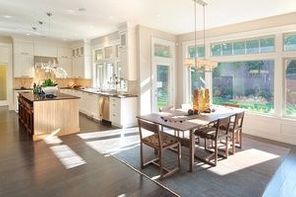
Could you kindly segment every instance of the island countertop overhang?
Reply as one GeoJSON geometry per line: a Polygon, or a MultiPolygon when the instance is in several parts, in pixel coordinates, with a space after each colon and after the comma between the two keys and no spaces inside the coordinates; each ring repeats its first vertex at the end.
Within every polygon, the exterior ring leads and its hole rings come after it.
{"type": "Polygon", "coordinates": [[[23,93],[19,93],[23,96],[22,97],[31,102],[35,102],[50,101],[64,100],[73,99],[80,99],[80,97],[78,97],[62,93],[58,93],[56,97],[50,98],[42,97],[34,94],[30,92],[25,92],[23,93]]]}

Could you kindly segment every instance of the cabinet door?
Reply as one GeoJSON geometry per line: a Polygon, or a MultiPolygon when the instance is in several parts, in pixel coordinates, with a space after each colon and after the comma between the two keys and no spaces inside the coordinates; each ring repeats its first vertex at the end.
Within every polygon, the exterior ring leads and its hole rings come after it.
{"type": "Polygon", "coordinates": [[[71,58],[72,54],[72,50],[69,48],[64,47],[60,47],[56,50],[58,50],[58,57],[65,58],[71,58]]]}
{"type": "Polygon", "coordinates": [[[14,57],[14,77],[33,77],[34,69],[33,70],[34,64],[34,57],[30,55],[26,55],[16,54],[14,57]]]}
{"type": "Polygon", "coordinates": [[[73,58],[73,76],[75,77],[79,77],[84,78],[84,58],[82,57],[77,57],[73,58]]]}
{"type": "Polygon", "coordinates": [[[72,60],[73,59],[64,57],[60,57],[58,58],[59,66],[62,67],[67,73],[68,77],[72,77],[72,60]]]}
{"type": "Polygon", "coordinates": [[[16,41],[14,45],[14,52],[15,54],[28,55],[33,55],[34,49],[33,51],[34,47],[33,42],[26,42],[20,41],[16,41]]]}
{"type": "Polygon", "coordinates": [[[49,45],[44,43],[37,43],[35,44],[34,45],[34,55],[37,56],[44,56],[53,57],[57,57],[57,47],[53,45],[49,45]]]}

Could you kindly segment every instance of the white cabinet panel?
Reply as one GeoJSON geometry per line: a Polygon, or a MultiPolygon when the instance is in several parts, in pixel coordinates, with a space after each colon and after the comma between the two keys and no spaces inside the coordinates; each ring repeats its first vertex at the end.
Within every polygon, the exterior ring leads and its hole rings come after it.
{"type": "Polygon", "coordinates": [[[34,55],[37,56],[42,56],[53,57],[57,57],[57,47],[54,45],[49,45],[45,43],[35,43],[34,46],[34,55]]]}
{"type": "Polygon", "coordinates": [[[61,67],[67,72],[68,76],[68,77],[72,77],[72,59],[70,58],[59,57],[58,60],[59,66],[61,67]]]}
{"type": "Polygon", "coordinates": [[[32,42],[19,41],[14,44],[14,53],[16,54],[29,55],[33,55],[34,53],[34,47],[33,42],[32,42]]]}
{"type": "Polygon", "coordinates": [[[34,69],[34,57],[31,55],[29,55],[15,54],[14,59],[14,77],[33,77],[34,69]]]}
{"type": "Polygon", "coordinates": [[[58,53],[58,57],[67,58],[71,58],[72,56],[72,50],[69,48],[64,47],[60,47],[56,50],[59,50],[57,51],[58,53]]]}
{"type": "Polygon", "coordinates": [[[84,68],[84,57],[76,57],[74,58],[73,59],[73,76],[75,77],[79,77],[84,78],[85,71],[84,68]]]}

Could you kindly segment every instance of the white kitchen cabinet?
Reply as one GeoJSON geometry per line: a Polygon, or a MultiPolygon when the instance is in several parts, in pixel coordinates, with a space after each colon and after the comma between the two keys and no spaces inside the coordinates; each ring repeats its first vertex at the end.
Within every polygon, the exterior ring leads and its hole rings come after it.
{"type": "Polygon", "coordinates": [[[29,55],[33,56],[34,52],[34,45],[32,41],[17,41],[16,43],[15,41],[14,48],[14,54],[29,55]]]}
{"type": "Polygon", "coordinates": [[[58,57],[58,62],[59,66],[63,68],[67,73],[68,77],[72,77],[73,73],[72,72],[72,59],[67,57],[58,57]]]}
{"type": "Polygon", "coordinates": [[[124,98],[110,97],[110,121],[113,123],[111,124],[122,128],[131,127],[137,125],[136,117],[137,113],[137,97],[126,97],[124,98]]]}
{"type": "Polygon", "coordinates": [[[34,75],[34,57],[35,56],[31,55],[15,54],[14,57],[14,77],[33,77],[34,75]]]}
{"type": "Polygon", "coordinates": [[[74,57],[73,60],[72,73],[73,77],[85,78],[85,70],[84,61],[84,57],[74,57]]]}
{"type": "Polygon", "coordinates": [[[58,47],[57,50],[58,56],[56,57],[61,58],[71,58],[72,56],[72,50],[70,48],[62,47],[58,47]]]}
{"type": "Polygon", "coordinates": [[[35,42],[34,45],[34,55],[37,56],[55,57],[57,57],[57,47],[56,45],[52,45],[48,43],[35,42]]]}
{"type": "Polygon", "coordinates": [[[119,53],[120,62],[121,68],[121,74],[124,79],[128,80],[133,81],[137,80],[136,59],[136,30],[135,25],[133,25],[129,23],[122,23],[119,27],[120,42],[119,53]]]}

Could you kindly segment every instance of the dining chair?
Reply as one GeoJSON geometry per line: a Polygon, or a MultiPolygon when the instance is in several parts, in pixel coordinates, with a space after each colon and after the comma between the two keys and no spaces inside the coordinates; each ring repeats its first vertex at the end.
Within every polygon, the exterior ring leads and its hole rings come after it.
{"type": "Polygon", "coordinates": [[[232,150],[232,154],[236,153],[235,152],[235,147],[242,148],[242,131],[244,116],[244,112],[239,112],[241,113],[238,113],[233,116],[232,116],[231,120],[235,120],[233,121],[231,121],[229,131],[231,144],[232,150]]]}
{"type": "Polygon", "coordinates": [[[218,154],[219,156],[218,142],[225,139],[226,143],[225,146],[224,155],[221,155],[225,158],[228,158],[228,153],[229,155],[228,148],[229,133],[230,123],[230,117],[225,117],[219,119],[215,121],[210,122],[207,126],[199,129],[195,131],[195,135],[202,139],[204,139],[204,147],[205,151],[209,151],[212,152],[211,157],[214,156],[214,162],[208,161],[204,159],[200,158],[201,159],[207,163],[213,166],[217,166],[218,154]],[[208,149],[207,139],[215,143],[211,143],[213,151],[208,149]]]}
{"type": "Polygon", "coordinates": [[[160,167],[160,179],[164,178],[176,172],[180,169],[181,149],[181,145],[177,138],[170,136],[166,134],[161,130],[159,125],[138,119],[138,123],[140,136],[140,150],[141,164],[141,168],[143,168],[150,164],[153,164],[159,167],[160,167]],[[176,148],[177,150],[177,167],[174,167],[176,168],[170,170],[165,167],[164,167],[163,163],[164,151],[171,148],[176,148]],[[152,148],[157,151],[157,157],[149,161],[144,162],[143,147],[144,144],[152,148]],[[153,133],[152,135],[146,136],[143,135],[143,130],[145,130],[153,133]]]}

